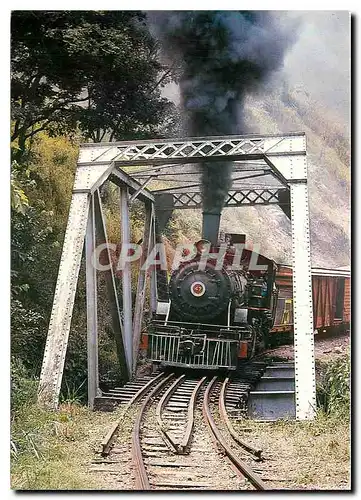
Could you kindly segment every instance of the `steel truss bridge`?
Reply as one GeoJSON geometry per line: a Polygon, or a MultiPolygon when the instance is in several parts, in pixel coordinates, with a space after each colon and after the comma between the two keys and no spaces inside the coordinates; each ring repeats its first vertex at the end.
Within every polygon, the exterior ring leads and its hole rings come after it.
{"type": "MultiPolygon", "coordinates": [[[[94,398],[100,394],[98,367],[98,321],[97,272],[93,264],[93,253],[99,241],[108,242],[104,212],[99,189],[107,180],[119,187],[122,243],[130,243],[130,211],[135,198],[145,204],[145,222],[141,266],[156,242],[155,216],[164,213],[163,221],[167,220],[174,209],[202,208],[201,176],[204,163],[218,162],[220,170],[225,162],[233,162],[232,181],[224,207],[237,207],[259,205],[278,205],[291,220],[292,238],[296,418],[301,419],[313,418],[316,406],[310,248],[307,173],[306,138],[304,132],[290,134],[204,137],[161,140],[131,141],[88,144],[81,145],[73,190],[43,362],[38,395],[39,403],[51,407],[57,407],[62,379],[82,253],[85,246],[87,317],[88,393],[89,405],[93,406],[94,398]]],[[[111,266],[105,273],[113,327],[120,364],[129,379],[134,372],[141,332],[147,276],[145,271],[139,271],[135,304],[132,308],[130,264],[122,272],[122,308],[117,294],[115,274],[111,266]]],[[[157,277],[154,269],[150,276],[151,308],[154,312],[157,307],[157,277]]],[[[107,260],[111,263],[111,255],[107,249],[107,260]]]]}

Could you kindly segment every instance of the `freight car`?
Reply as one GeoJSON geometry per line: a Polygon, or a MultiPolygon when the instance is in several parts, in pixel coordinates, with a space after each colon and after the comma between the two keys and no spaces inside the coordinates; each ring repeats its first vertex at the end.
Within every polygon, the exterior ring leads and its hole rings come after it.
{"type": "MultiPolygon", "coordinates": [[[[346,331],[350,326],[350,272],[349,268],[332,269],[320,268],[312,268],[313,314],[314,312],[314,330],[315,334],[329,334],[346,331]]],[[[271,331],[271,339],[275,340],[282,331],[288,334],[292,334],[293,330],[293,311],[292,288],[292,268],[289,266],[279,266],[276,276],[276,281],[279,291],[278,301],[274,325],[271,331]]]]}
{"type": "Polygon", "coordinates": [[[168,299],[158,302],[157,313],[149,328],[148,337],[148,357],[154,364],[158,363],[164,366],[180,366],[192,368],[233,370],[237,368],[239,359],[248,359],[254,355],[257,349],[267,344],[270,329],[273,325],[277,303],[277,290],[275,279],[277,267],[275,262],[255,252],[244,249],[240,258],[234,243],[241,241],[244,235],[228,234],[224,248],[226,248],[221,266],[217,266],[217,257],[220,249],[219,245],[211,245],[210,241],[203,239],[195,244],[196,254],[192,259],[184,262],[171,274],[169,283],[164,285],[168,291],[168,299]]]}

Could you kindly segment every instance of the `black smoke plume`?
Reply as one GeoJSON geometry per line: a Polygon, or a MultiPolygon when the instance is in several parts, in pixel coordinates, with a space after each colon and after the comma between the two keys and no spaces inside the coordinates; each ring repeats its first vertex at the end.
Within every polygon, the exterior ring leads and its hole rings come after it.
{"type": "MultiPolygon", "coordinates": [[[[261,83],[266,81],[271,73],[282,65],[286,48],[289,47],[294,38],[281,22],[279,15],[264,11],[170,11],[148,13],[149,17],[162,41],[162,46],[170,61],[178,60],[181,67],[180,86],[182,107],[185,115],[187,135],[196,136],[241,134],[246,132],[243,116],[244,99],[247,93],[255,90],[261,83]]],[[[205,164],[202,177],[203,212],[220,213],[223,207],[227,193],[231,185],[231,174],[232,166],[230,162],[205,164]]]]}

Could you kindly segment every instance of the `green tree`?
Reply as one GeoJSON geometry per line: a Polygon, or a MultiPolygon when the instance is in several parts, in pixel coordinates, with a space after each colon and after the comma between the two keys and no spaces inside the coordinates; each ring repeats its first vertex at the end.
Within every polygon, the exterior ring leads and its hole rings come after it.
{"type": "Polygon", "coordinates": [[[30,205],[24,190],[33,188],[33,181],[29,180],[29,172],[21,169],[17,163],[13,161],[11,181],[11,305],[12,355],[23,362],[25,367],[37,371],[39,367],[39,354],[43,349],[44,337],[43,333],[46,324],[42,309],[39,305],[39,291],[43,290],[40,280],[34,287],[34,270],[37,266],[38,255],[41,247],[45,249],[45,243],[51,230],[49,226],[49,218],[47,213],[30,205]]]}
{"type": "Polygon", "coordinates": [[[26,149],[26,142],[45,129],[49,134],[69,133],[79,126],[85,137],[94,141],[136,138],[166,134],[172,122],[174,107],[172,103],[161,96],[161,88],[172,78],[172,70],[159,62],[158,45],[147,28],[144,14],[134,11],[14,11],[12,15],[11,39],[11,68],[12,140],[17,142],[16,157],[21,157],[26,149]]]}

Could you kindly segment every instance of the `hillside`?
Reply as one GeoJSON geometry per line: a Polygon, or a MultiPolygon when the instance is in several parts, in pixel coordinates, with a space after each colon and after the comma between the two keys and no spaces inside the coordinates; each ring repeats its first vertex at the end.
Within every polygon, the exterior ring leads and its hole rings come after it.
{"type": "MultiPolygon", "coordinates": [[[[338,117],[317,102],[313,101],[305,91],[299,88],[295,88],[290,91],[285,89],[267,92],[266,96],[250,97],[247,102],[246,111],[247,126],[250,133],[267,134],[306,131],[308,156],[310,218],[312,265],[316,267],[338,267],[350,264],[350,172],[349,141],[347,130],[343,128],[338,117]]],[[[247,240],[261,245],[261,252],[284,264],[291,264],[291,223],[277,206],[259,207],[225,208],[222,214],[221,227],[224,231],[246,233],[247,240]]],[[[201,211],[189,211],[175,213],[175,222],[182,230],[179,239],[192,239],[197,228],[201,227],[201,211]]]]}

